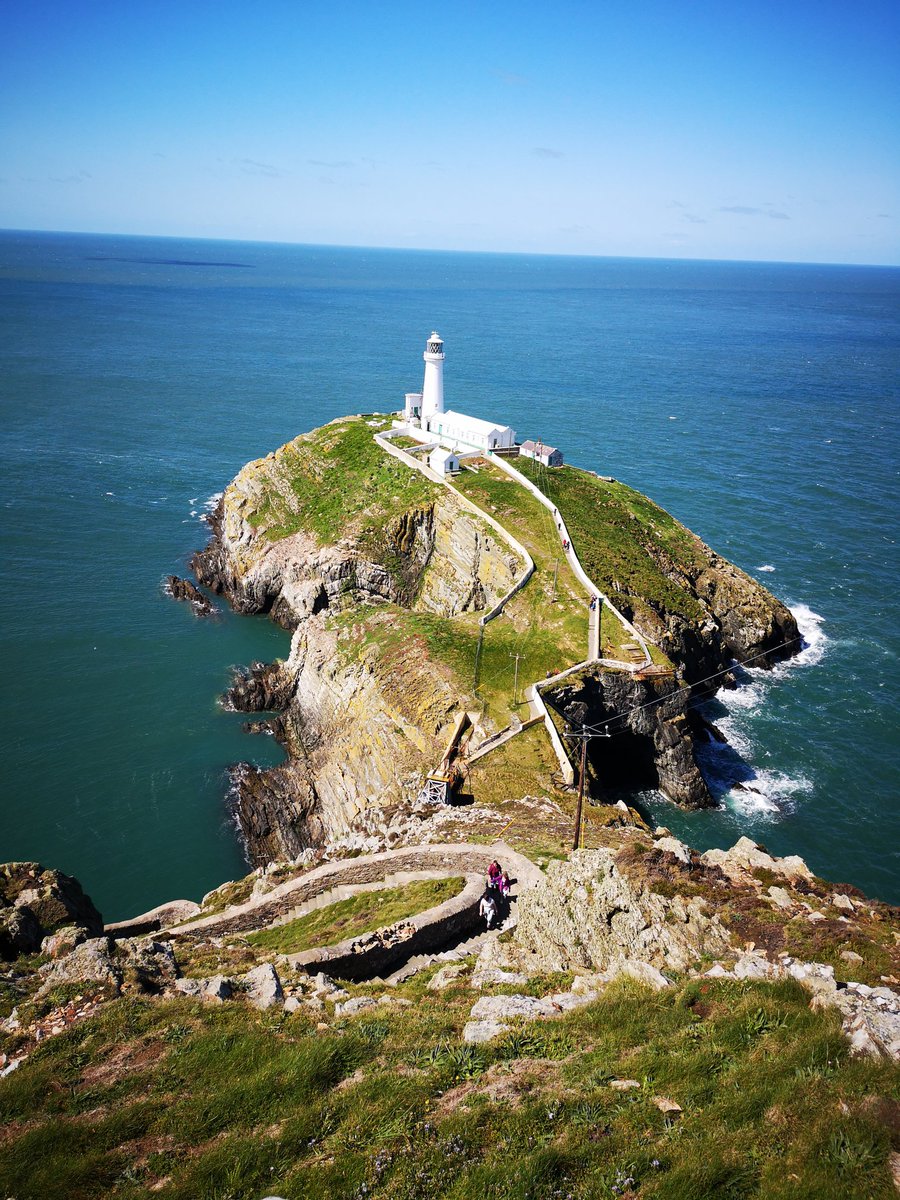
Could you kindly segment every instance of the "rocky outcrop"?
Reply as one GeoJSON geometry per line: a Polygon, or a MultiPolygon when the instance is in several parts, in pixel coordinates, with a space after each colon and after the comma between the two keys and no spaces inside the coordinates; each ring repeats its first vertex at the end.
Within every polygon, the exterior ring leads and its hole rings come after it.
{"type": "Polygon", "coordinates": [[[189,602],[195,614],[199,616],[211,616],[216,610],[209,598],[200,591],[193,582],[171,574],[166,580],[165,589],[176,600],[189,602]]]}
{"type": "Polygon", "coordinates": [[[657,788],[673,801],[686,807],[704,807],[714,803],[695,761],[691,723],[688,716],[689,693],[669,677],[639,679],[620,671],[607,670],[597,665],[568,676],[557,689],[543,689],[544,698],[577,729],[586,724],[606,731],[610,737],[598,736],[587,744],[594,792],[601,794],[609,788],[657,788]]]}
{"type": "Polygon", "coordinates": [[[310,533],[300,532],[272,541],[258,533],[251,522],[254,511],[246,473],[261,467],[251,463],[226,491],[211,519],[213,537],[207,548],[193,556],[192,565],[200,582],[226,597],[239,613],[267,612],[289,629],[326,608],[341,608],[346,602],[393,603],[449,616],[489,607],[509,590],[522,568],[518,558],[487,526],[483,525],[446,491],[428,505],[400,513],[387,521],[377,541],[348,537],[333,545],[320,545],[310,533]]]}
{"type": "Polygon", "coordinates": [[[43,939],[64,927],[74,926],[75,936],[96,937],[103,932],[103,918],[77,880],[55,870],[45,870],[40,864],[32,862],[16,862],[0,865],[0,958],[9,961],[23,953],[32,953],[40,950],[43,939]]]}
{"type": "Polygon", "coordinates": [[[729,935],[701,897],[687,899],[680,895],[663,896],[625,874],[617,864],[615,854],[609,850],[574,851],[569,862],[554,861],[549,865],[544,880],[523,894],[519,902],[519,923],[515,937],[525,960],[540,970],[564,970],[578,967],[601,971],[633,958],[663,970],[683,971],[706,954],[722,954],[730,944],[729,935]]]}
{"type": "Polygon", "coordinates": [[[179,972],[171,944],[137,939],[123,939],[115,943],[107,937],[89,939],[64,956],[39,968],[44,980],[36,993],[37,999],[46,996],[59,986],[74,983],[98,987],[113,995],[118,995],[125,991],[155,994],[161,992],[173,984],[179,972]]]}
{"type": "MultiPolygon", "coordinates": [[[[796,620],[790,610],[754,579],[722,557],[686,529],[695,553],[677,562],[650,539],[644,547],[666,578],[691,599],[696,611],[691,617],[667,604],[664,598],[649,603],[644,597],[634,604],[618,594],[617,602],[644,636],[657,644],[678,667],[686,682],[696,685],[726,668],[735,660],[765,669],[800,652],[801,640],[796,620]]],[[[713,686],[706,685],[707,692],[720,686],[718,680],[713,686]]]]}

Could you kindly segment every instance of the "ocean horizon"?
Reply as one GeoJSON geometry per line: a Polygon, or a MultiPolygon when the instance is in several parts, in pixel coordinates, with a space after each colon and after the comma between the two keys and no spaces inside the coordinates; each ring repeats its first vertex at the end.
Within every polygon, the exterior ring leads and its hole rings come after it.
{"type": "Polygon", "coordinates": [[[349,412],[390,411],[421,384],[421,352],[431,328],[444,337],[446,402],[561,447],[569,463],[614,476],[644,492],[791,606],[805,638],[803,653],[772,671],[746,670],[740,686],[706,705],[730,746],[704,748],[701,763],[721,806],[689,814],[651,793],[637,796],[659,820],[700,850],[750,836],[777,854],[800,853],[817,873],[900,903],[897,706],[900,639],[896,536],[900,355],[900,267],[410,250],[107,235],[0,231],[0,302],[3,308],[3,646],[10,682],[3,698],[7,780],[0,812],[0,860],[33,859],[77,876],[110,921],[178,897],[192,898],[247,870],[226,803],[229,765],[240,760],[272,765],[283,753],[271,739],[251,735],[218,702],[235,666],[285,655],[289,636],[266,620],[221,612],[205,622],[164,594],[165,575],[186,573],[190,554],[206,542],[205,512],[241,466],[302,432],[349,412]]]}

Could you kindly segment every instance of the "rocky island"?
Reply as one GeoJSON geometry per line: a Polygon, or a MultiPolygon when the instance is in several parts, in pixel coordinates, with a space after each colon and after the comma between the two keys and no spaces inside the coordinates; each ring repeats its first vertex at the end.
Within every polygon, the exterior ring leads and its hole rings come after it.
{"type": "MultiPolygon", "coordinates": [[[[198,583],[245,613],[268,613],[293,634],[288,659],[240,671],[225,702],[266,724],[286,749],[278,768],[235,767],[234,806],[253,871],[200,899],[169,901],[128,921],[107,925],[76,881],[31,862],[0,867],[0,1194],[26,1200],[57,1197],[416,1198],[766,1197],[889,1198],[900,1188],[900,927],[897,910],[742,838],[730,849],[698,853],[618,799],[617,789],[651,785],[686,807],[713,802],[693,755],[696,739],[715,737],[690,701],[731,682],[736,663],[766,667],[799,650],[798,627],[784,605],[645,497],[616,481],[497,453],[470,455],[450,480],[435,473],[389,418],[373,415],[342,419],[298,438],[239,472],[212,517],[212,540],[193,560],[198,583]],[[487,928],[480,899],[493,863],[506,869],[512,888],[487,928]]],[[[193,590],[170,585],[200,612],[193,590]]]]}
{"type": "MultiPolygon", "coordinates": [[[[675,802],[694,807],[713,803],[693,756],[693,738],[711,736],[688,705],[693,691],[716,690],[735,661],[767,666],[801,648],[796,622],[784,605],[646,498],[626,486],[567,466],[543,473],[528,461],[469,456],[454,482],[435,482],[412,454],[395,447],[395,458],[374,435],[392,427],[380,418],[349,418],[303,436],[242,470],[225,492],[212,518],[213,538],[192,563],[200,582],[226,598],[239,613],[268,613],[294,634],[287,662],[253,667],[231,689],[227,701],[239,710],[278,713],[274,726],[290,757],[287,765],[261,772],[245,766],[236,773],[237,812],[253,863],[259,864],[385,821],[387,813],[414,801],[429,770],[439,762],[458,713],[468,716],[468,740],[459,757],[464,768],[490,739],[537,714],[525,698],[535,682],[554,721],[613,728],[614,748],[590,744],[592,789],[658,787],[675,802]],[[597,589],[585,587],[560,549],[563,520],[576,556],[597,589]],[[597,653],[588,647],[592,594],[601,594],[597,653]],[[546,487],[556,518],[523,484],[546,487]],[[514,695],[514,660],[524,699],[514,695]],[[496,621],[481,620],[503,603],[496,621]]],[[[522,795],[561,783],[548,740],[537,776],[524,769],[515,785],[522,795]]],[[[484,768],[469,773],[474,801],[492,789],[484,768]]]]}

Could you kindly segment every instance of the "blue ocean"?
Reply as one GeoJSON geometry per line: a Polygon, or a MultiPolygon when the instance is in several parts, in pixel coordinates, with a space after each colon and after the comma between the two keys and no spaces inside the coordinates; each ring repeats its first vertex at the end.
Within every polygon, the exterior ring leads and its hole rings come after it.
{"type": "Polygon", "coordinates": [[[240,467],[301,432],[347,412],[391,410],[421,384],[424,338],[435,327],[446,340],[446,401],[562,448],[568,462],[615,476],[645,492],[793,607],[805,636],[803,654],[772,672],[748,671],[740,688],[709,703],[708,713],[729,735],[731,748],[710,750],[704,764],[722,806],[688,815],[656,796],[643,796],[658,819],[699,848],[729,845],[744,832],[779,854],[800,853],[818,873],[900,903],[897,717],[900,688],[900,605],[897,564],[900,337],[900,269],[472,254],[9,232],[0,234],[2,345],[3,795],[0,804],[0,861],[33,858],[77,876],[111,921],[176,897],[194,898],[246,869],[225,803],[229,763],[280,761],[278,745],[242,731],[242,719],[217,703],[234,665],[286,654],[288,636],[263,618],[199,619],[164,595],[163,584],[207,538],[203,514],[240,467]]]}

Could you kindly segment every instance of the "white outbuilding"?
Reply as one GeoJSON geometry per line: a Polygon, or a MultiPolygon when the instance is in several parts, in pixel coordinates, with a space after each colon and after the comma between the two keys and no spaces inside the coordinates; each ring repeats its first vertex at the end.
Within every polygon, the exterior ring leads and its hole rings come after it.
{"type": "Polygon", "coordinates": [[[441,447],[436,447],[429,455],[428,463],[432,470],[445,477],[449,473],[459,471],[460,467],[459,457],[454,452],[441,447]]]}
{"type": "Polygon", "coordinates": [[[512,448],[515,444],[515,431],[510,427],[451,410],[433,415],[429,421],[429,431],[440,440],[465,449],[485,451],[503,448],[512,448]]]}
{"type": "Polygon", "coordinates": [[[548,467],[559,467],[563,465],[563,456],[561,451],[544,443],[527,440],[520,445],[520,456],[533,459],[548,467]]]}

